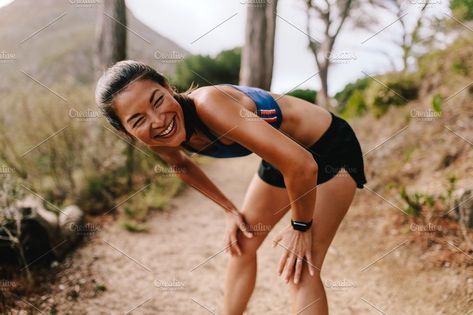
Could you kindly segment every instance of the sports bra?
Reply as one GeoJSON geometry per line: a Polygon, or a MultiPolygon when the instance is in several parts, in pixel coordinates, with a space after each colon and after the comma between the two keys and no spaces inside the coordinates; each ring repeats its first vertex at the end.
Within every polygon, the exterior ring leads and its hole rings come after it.
{"type": "MultiPolygon", "coordinates": [[[[265,121],[278,130],[282,122],[282,113],[280,107],[272,96],[267,92],[259,88],[229,84],[220,84],[231,86],[241,91],[253,100],[256,105],[256,114],[265,121]]],[[[218,137],[211,132],[208,127],[204,123],[204,127],[203,131],[208,138],[213,142],[203,149],[199,150],[193,148],[187,144],[183,142],[182,147],[192,152],[217,158],[227,158],[245,156],[254,153],[236,142],[229,145],[224,144],[218,140],[218,137]]]]}

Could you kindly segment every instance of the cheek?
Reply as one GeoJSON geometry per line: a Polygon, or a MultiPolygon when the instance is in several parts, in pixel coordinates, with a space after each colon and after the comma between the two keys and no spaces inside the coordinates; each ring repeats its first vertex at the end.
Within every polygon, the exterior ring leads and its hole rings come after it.
{"type": "Polygon", "coordinates": [[[149,133],[145,126],[142,127],[137,129],[133,131],[132,135],[137,138],[143,141],[147,141],[150,137],[149,133]]]}

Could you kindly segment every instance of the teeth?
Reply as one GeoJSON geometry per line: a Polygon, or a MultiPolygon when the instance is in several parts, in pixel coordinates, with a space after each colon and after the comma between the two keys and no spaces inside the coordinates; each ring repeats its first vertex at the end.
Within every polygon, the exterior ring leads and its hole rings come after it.
{"type": "Polygon", "coordinates": [[[164,136],[169,133],[172,129],[174,125],[174,117],[173,119],[167,128],[163,132],[158,135],[160,136],[164,136]]]}

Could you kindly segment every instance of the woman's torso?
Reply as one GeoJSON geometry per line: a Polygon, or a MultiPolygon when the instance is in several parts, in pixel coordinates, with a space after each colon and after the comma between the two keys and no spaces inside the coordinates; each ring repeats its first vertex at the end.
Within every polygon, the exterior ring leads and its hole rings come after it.
{"type": "MultiPolygon", "coordinates": [[[[331,114],[325,109],[303,100],[296,97],[270,92],[266,92],[271,95],[276,102],[281,112],[282,120],[280,121],[279,130],[297,142],[306,147],[310,146],[317,141],[329,126],[331,121],[331,114]]],[[[219,85],[218,89],[224,92],[230,97],[235,100],[250,112],[256,113],[257,107],[253,99],[241,91],[229,85],[219,85]]],[[[199,151],[204,151],[216,142],[203,133],[199,132],[192,136],[186,144],[199,151]]],[[[199,105],[199,96],[216,87],[209,86],[196,89],[189,96],[194,99],[197,108],[199,105]]],[[[221,144],[230,146],[235,145],[234,141],[218,134],[212,130],[210,130],[218,139],[221,144]]]]}

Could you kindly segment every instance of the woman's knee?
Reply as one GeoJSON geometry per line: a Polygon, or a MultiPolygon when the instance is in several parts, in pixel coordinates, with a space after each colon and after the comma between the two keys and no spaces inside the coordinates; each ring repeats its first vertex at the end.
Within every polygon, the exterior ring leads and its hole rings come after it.
{"type": "Polygon", "coordinates": [[[264,239],[264,237],[260,235],[255,234],[254,233],[252,238],[250,238],[246,237],[243,233],[239,232],[237,238],[237,243],[243,255],[249,258],[250,258],[257,255],[256,254],[264,239]]]}
{"type": "Polygon", "coordinates": [[[300,290],[308,289],[316,287],[323,285],[321,278],[320,270],[319,270],[315,268],[315,273],[311,276],[308,270],[307,266],[304,266],[300,279],[298,283],[294,283],[293,278],[290,279],[293,281],[289,281],[288,285],[293,292],[297,292],[300,290]]]}

